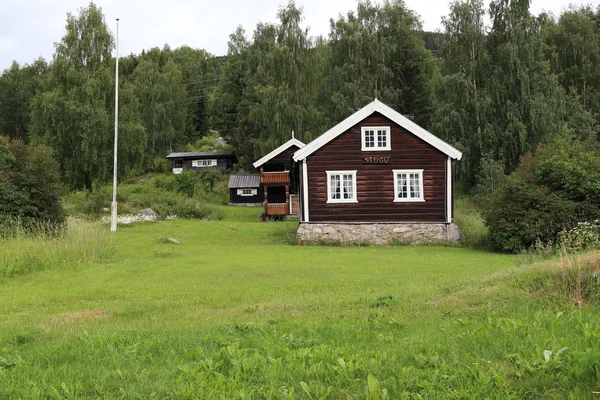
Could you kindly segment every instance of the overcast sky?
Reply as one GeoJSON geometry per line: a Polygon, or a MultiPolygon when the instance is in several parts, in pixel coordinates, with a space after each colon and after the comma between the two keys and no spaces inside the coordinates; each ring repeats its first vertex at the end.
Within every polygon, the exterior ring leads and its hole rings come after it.
{"type": "MultiPolygon", "coordinates": [[[[279,5],[287,4],[287,0],[136,0],[97,0],[96,4],[101,7],[110,29],[115,32],[116,18],[120,18],[120,54],[139,53],[144,49],[169,44],[173,49],[185,44],[197,48],[202,48],[216,55],[226,54],[228,37],[241,24],[249,35],[258,22],[275,22],[279,5]]],[[[12,59],[22,63],[30,63],[40,55],[50,62],[54,51],[54,43],[60,40],[64,33],[67,12],[77,14],[80,7],[88,5],[88,0],[0,0],[0,72],[11,65],[12,59]]],[[[296,0],[296,4],[304,8],[305,26],[310,27],[310,35],[327,35],[329,31],[329,19],[356,9],[357,0],[296,0]]],[[[405,0],[407,5],[419,15],[426,30],[436,30],[440,28],[440,18],[448,13],[448,0],[405,0]]],[[[532,0],[532,13],[537,14],[543,10],[550,11],[557,15],[568,6],[569,0],[532,0]]],[[[579,1],[575,0],[575,4],[590,4],[597,6],[600,0],[579,1]]]]}

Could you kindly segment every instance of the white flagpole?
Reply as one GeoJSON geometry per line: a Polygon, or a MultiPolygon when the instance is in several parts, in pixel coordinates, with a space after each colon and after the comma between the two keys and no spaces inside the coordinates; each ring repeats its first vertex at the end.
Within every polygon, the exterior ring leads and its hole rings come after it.
{"type": "Polygon", "coordinates": [[[117,228],[117,203],[116,199],[117,179],[117,161],[118,139],[118,77],[119,49],[118,45],[119,37],[119,20],[117,17],[116,50],[116,69],[115,74],[116,78],[115,89],[115,123],[114,146],[113,188],[113,195],[111,209],[111,232],[116,232],[117,228]]]}

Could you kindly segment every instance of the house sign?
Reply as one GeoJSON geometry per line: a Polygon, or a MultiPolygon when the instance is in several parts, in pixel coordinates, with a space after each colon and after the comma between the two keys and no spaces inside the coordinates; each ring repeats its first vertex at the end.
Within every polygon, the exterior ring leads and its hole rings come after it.
{"type": "Polygon", "coordinates": [[[363,163],[368,164],[389,164],[391,157],[383,157],[371,156],[367,156],[369,157],[364,157],[363,162],[363,163]]]}

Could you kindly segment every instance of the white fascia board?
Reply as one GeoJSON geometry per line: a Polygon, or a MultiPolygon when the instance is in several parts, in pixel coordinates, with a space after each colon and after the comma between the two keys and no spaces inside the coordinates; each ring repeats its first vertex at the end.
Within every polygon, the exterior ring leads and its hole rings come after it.
{"type": "Polygon", "coordinates": [[[341,134],[354,126],[375,112],[379,112],[383,115],[448,156],[459,161],[462,157],[462,153],[452,146],[445,142],[396,111],[377,100],[375,100],[338,124],[296,152],[293,157],[294,161],[298,161],[304,159],[329,142],[341,134]]]}
{"type": "Polygon", "coordinates": [[[255,168],[259,168],[259,167],[289,148],[294,145],[301,149],[306,145],[299,140],[292,138],[274,150],[252,164],[255,168]]]}

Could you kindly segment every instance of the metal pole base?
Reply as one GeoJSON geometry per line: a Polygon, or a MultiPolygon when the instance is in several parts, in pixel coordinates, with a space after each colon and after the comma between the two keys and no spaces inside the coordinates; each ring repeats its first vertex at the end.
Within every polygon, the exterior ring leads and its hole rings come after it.
{"type": "Polygon", "coordinates": [[[111,232],[116,232],[117,228],[117,202],[112,202],[111,205],[111,232]]]}

